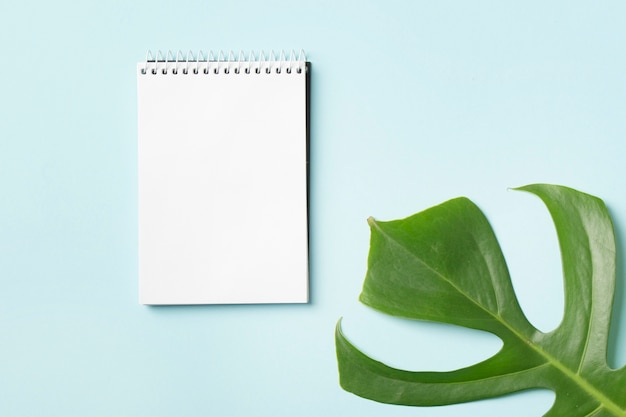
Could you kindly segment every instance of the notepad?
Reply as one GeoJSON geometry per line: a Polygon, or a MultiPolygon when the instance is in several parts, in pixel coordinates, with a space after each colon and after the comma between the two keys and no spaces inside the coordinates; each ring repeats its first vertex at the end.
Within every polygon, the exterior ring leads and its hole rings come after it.
{"type": "Polygon", "coordinates": [[[308,228],[307,224],[308,118],[308,85],[310,66],[302,53],[267,57],[262,54],[190,54],[158,54],[137,65],[138,120],[139,300],[141,304],[304,303],[308,301],[308,228]]]}

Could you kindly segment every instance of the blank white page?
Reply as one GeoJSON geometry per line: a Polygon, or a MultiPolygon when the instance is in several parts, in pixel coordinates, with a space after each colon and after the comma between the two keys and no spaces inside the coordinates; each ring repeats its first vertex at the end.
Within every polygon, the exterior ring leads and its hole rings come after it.
{"type": "Polygon", "coordinates": [[[276,71],[276,62],[268,74],[260,63],[253,64],[249,74],[242,70],[235,73],[233,64],[222,63],[216,75],[211,66],[207,75],[202,66],[196,75],[193,70],[198,64],[189,62],[186,75],[180,67],[175,75],[171,67],[163,74],[164,63],[144,62],[137,65],[138,109],[139,299],[142,304],[303,303],[308,302],[307,171],[306,71],[276,71]],[[224,68],[232,64],[227,74],[224,68]],[[260,74],[254,70],[261,66],[260,74]]]}

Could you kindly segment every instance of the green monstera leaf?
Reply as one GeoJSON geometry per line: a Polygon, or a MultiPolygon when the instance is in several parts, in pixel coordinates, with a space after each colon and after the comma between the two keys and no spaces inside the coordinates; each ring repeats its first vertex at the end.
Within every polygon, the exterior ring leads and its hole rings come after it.
{"type": "Polygon", "coordinates": [[[365,355],[347,340],[338,324],[336,330],[336,346],[341,387],[355,394],[378,402],[416,406],[437,406],[489,398],[533,388],[547,388],[556,394],[555,402],[545,416],[553,417],[606,416],[626,416],[626,368],[612,370],[607,363],[607,347],[615,282],[615,239],[611,220],[603,201],[593,196],[563,186],[537,184],[518,188],[541,197],[549,211],[556,227],[562,258],[565,296],[564,317],[557,329],[547,333],[538,330],[527,320],[516,298],[505,261],[494,232],[480,209],[467,198],[457,198],[402,220],[383,222],[370,219],[371,241],[367,273],[360,299],[365,304],[387,314],[406,318],[448,323],[491,332],[504,341],[501,350],[489,359],[469,367],[448,372],[414,372],[392,368],[365,355]]]}

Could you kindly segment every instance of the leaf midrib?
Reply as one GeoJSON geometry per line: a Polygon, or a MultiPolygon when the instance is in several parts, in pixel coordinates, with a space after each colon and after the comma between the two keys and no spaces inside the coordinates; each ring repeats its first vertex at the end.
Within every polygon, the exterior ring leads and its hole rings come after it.
{"type": "MultiPolygon", "coordinates": [[[[499,314],[495,314],[469,295],[449,279],[419,257],[386,232],[380,227],[375,219],[371,218],[367,222],[374,227],[389,241],[393,243],[410,255],[417,261],[449,284],[470,301],[505,327],[522,342],[529,346],[540,355],[545,358],[547,362],[566,376],[599,402],[599,408],[603,407],[607,409],[617,416],[626,416],[626,410],[623,409],[579,374],[570,369],[536,343],[526,338],[514,327],[502,318],[499,314]]],[[[584,342],[588,343],[589,339],[589,334],[584,342]]]]}

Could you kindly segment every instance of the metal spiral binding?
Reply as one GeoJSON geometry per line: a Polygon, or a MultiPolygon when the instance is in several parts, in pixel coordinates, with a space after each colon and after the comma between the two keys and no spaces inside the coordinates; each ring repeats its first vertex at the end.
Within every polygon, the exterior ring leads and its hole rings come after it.
{"type": "Polygon", "coordinates": [[[288,56],[282,49],[277,59],[275,52],[272,50],[267,58],[264,52],[260,51],[257,58],[253,50],[247,55],[241,50],[238,55],[232,50],[226,55],[221,49],[216,55],[212,50],[205,54],[201,49],[196,55],[190,50],[185,54],[179,49],[175,55],[169,49],[165,55],[159,49],[154,57],[150,49],[147,53],[144,67],[140,70],[141,74],[164,75],[211,74],[215,75],[224,74],[280,74],[284,72],[290,74],[294,71],[299,74],[307,70],[305,52],[301,49],[298,54],[292,49],[288,56]]]}

